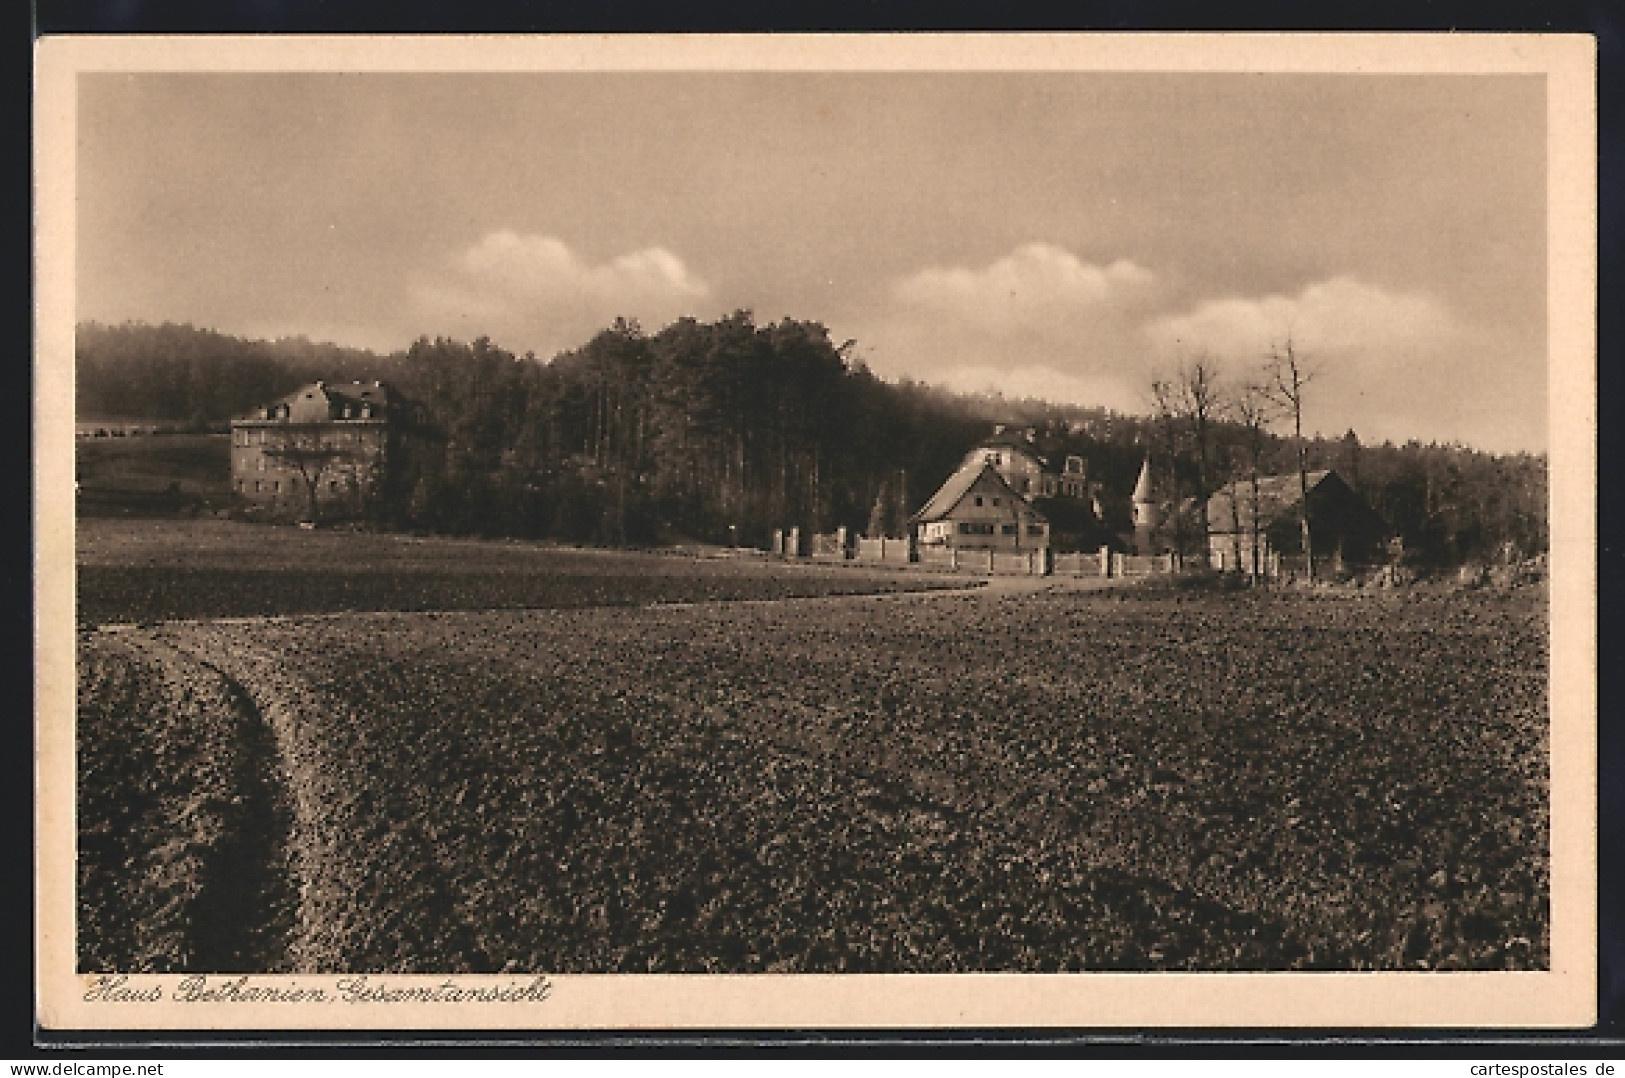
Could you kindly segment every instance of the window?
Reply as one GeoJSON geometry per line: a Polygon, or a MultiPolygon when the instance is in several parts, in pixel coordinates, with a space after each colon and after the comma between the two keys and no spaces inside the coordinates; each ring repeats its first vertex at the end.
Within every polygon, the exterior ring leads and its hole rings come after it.
{"type": "Polygon", "coordinates": [[[262,492],[262,482],[259,480],[255,480],[254,485],[254,489],[256,493],[262,492]]]}
{"type": "Polygon", "coordinates": [[[257,471],[264,472],[266,468],[266,458],[262,455],[257,458],[257,471]]]}
{"type": "Polygon", "coordinates": [[[329,492],[337,492],[339,488],[339,484],[337,480],[330,480],[329,485],[329,492]]]}
{"type": "Polygon", "coordinates": [[[984,500],[982,496],[974,496],[974,505],[977,507],[982,507],[984,503],[984,500]]]}
{"type": "Polygon", "coordinates": [[[1001,504],[1001,497],[992,497],[992,507],[999,507],[1001,504]]]}
{"type": "Polygon", "coordinates": [[[963,535],[994,535],[994,525],[990,523],[961,522],[958,526],[959,533],[963,535]]]}
{"type": "Polygon", "coordinates": [[[245,488],[245,481],[239,478],[236,482],[236,490],[239,492],[243,492],[245,488]]]}
{"type": "Polygon", "coordinates": [[[1019,534],[1019,526],[1015,524],[1006,524],[1002,526],[1002,534],[1009,536],[1013,536],[1019,534]]]}
{"type": "Polygon", "coordinates": [[[1045,526],[1041,524],[1034,524],[1028,526],[1027,534],[1031,537],[1042,537],[1045,533],[1045,526]]]}

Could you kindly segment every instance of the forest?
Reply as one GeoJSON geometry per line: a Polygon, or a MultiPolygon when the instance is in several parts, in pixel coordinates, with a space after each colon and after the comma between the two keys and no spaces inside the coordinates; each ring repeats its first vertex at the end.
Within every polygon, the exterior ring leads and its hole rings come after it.
{"type": "MultiPolygon", "coordinates": [[[[169,421],[208,431],[309,381],[386,380],[424,407],[432,430],[372,509],[376,526],[453,534],[542,538],[603,545],[641,545],[686,540],[762,546],[778,527],[899,534],[907,512],[918,507],[994,424],[1029,433],[1038,453],[1082,455],[1099,493],[1106,531],[1127,530],[1128,494],[1148,454],[1170,495],[1190,499],[1254,468],[1266,474],[1289,473],[1299,466],[1335,468],[1396,530],[1407,562],[1430,567],[1535,555],[1547,549],[1547,461],[1543,454],[1490,454],[1459,445],[1362,443],[1356,433],[1296,440],[1282,412],[1250,410],[1239,392],[1215,391],[1194,411],[1172,400],[1144,417],[1070,404],[951,393],[926,384],[879,378],[818,322],[787,319],[762,325],[744,310],[710,323],[684,318],[653,333],[623,319],[550,360],[506,350],[489,340],[419,339],[405,350],[386,354],[293,338],[262,342],[177,324],[81,324],[76,339],[78,417],[169,421]]],[[[1220,371],[1219,390],[1245,373],[1220,371]]]]}

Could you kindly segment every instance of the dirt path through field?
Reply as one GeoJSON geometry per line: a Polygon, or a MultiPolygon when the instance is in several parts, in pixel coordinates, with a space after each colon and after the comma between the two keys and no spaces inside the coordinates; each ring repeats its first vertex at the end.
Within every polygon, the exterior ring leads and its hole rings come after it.
{"type": "Polygon", "coordinates": [[[884,598],[892,600],[920,600],[971,595],[998,598],[1048,593],[1086,592],[1130,585],[1134,581],[1116,578],[1062,576],[996,575],[987,577],[966,577],[963,586],[904,591],[879,594],[853,594],[828,597],[849,600],[884,598]]]}
{"type": "Polygon", "coordinates": [[[387,807],[381,812],[346,782],[350,760],[323,732],[346,728],[346,722],[331,713],[336,703],[315,688],[273,648],[261,647],[238,632],[203,624],[162,629],[151,638],[205,663],[237,687],[273,737],[278,757],[277,778],[284,782],[293,815],[288,863],[299,897],[297,920],[283,963],[294,973],[355,968],[396,970],[408,968],[414,957],[396,951],[399,939],[433,940],[433,951],[457,968],[483,972],[494,971],[490,958],[480,952],[470,926],[461,920],[431,845],[421,833],[395,824],[387,807]],[[376,893],[376,875],[349,855],[349,839],[370,827],[379,843],[390,846],[390,855],[415,866],[408,894],[376,893]],[[403,908],[418,919],[408,932],[397,921],[403,908]]]}
{"type": "Polygon", "coordinates": [[[80,726],[87,740],[79,749],[81,968],[140,970],[281,971],[298,897],[285,872],[289,817],[274,736],[247,693],[206,659],[148,633],[133,630],[100,634],[81,643],[80,726]]]}

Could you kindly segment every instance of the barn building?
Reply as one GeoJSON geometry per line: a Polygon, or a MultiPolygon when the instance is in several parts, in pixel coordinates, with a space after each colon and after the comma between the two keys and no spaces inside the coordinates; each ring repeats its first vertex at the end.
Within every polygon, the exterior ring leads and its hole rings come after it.
{"type": "MultiPolygon", "coordinates": [[[[1260,476],[1255,484],[1249,479],[1235,480],[1210,497],[1207,505],[1209,558],[1214,569],[1266,572],[1273,555],[1302,556],[1301,491],[1299,474],[1260,476]]],[[[1316,564],[1368,563],[1378,558],[1393,529],[1333,470],[1319,470],[1308,472],[1309,510],[1316,564]]]]}

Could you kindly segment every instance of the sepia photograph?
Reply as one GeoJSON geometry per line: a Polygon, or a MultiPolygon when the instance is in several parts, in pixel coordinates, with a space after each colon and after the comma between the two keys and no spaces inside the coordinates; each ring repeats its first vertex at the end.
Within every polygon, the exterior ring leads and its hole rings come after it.
{"type": "Polygon", "coordinates": [[[1593,310],[1590,52],[1585,39],[1233,39],[957,38],[919,40],[424,42],[369,54],[354,43],[67,42],[43,55],[41,172],[59,180],[41,225],[40,445],[40,665],[42,990],[65,1025],[728,1025],[1185,1024],[1409,1024],[1585,1025],[1594,1002],[1593,310]]]}

